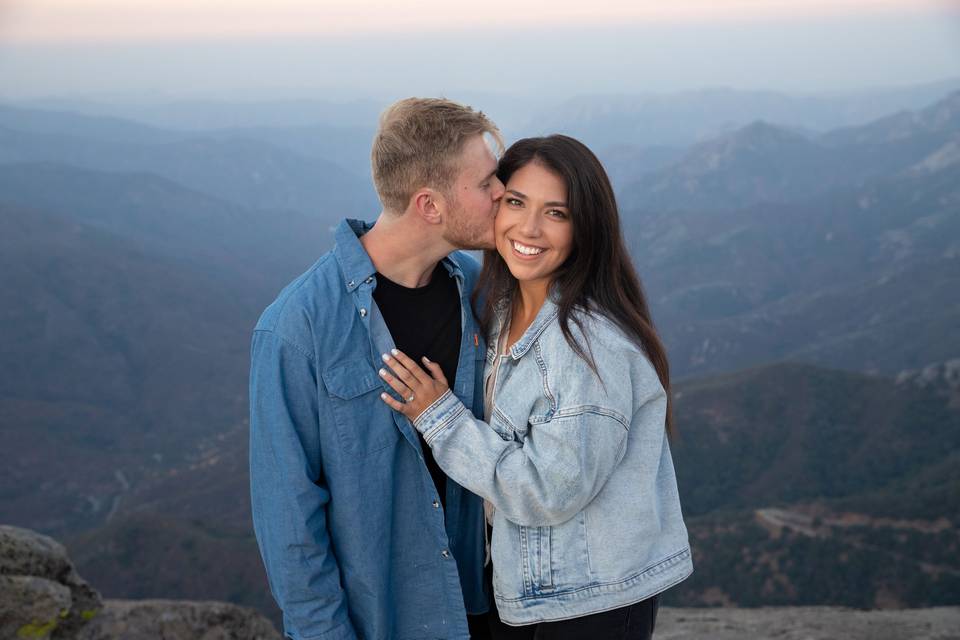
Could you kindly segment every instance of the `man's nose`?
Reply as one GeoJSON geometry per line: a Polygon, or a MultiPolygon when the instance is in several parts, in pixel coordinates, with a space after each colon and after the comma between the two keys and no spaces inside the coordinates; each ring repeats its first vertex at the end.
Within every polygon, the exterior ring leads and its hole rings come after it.
{"type": "Polygon", "coordinates": [[[503,183],[494,175],[492,189],[493,200],[500,200],[505,193],[505,187],[503,183]]]}

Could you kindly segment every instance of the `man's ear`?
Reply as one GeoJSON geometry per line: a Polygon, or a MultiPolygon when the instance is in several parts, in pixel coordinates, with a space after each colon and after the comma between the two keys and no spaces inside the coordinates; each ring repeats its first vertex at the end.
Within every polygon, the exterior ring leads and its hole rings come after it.
{"type": "Polygon", "coordinates": [[[446,211],[446,201],[439,192],[429,188],[422,188],[414,193],[412,197],[413,205],[415,211],[423,220],[429,224],[441,224],[446,211]]]}

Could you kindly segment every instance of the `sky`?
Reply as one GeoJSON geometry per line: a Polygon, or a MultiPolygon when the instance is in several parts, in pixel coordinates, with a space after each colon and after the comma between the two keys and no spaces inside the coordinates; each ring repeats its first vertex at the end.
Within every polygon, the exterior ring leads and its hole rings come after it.
{"type": "Polygon", "coordinates": [[[41,0],[0,0],[0,98],[153,94],[190,96],[355,95],[402,92],[496,91],[548,97],[598,92],[672,91],[710,86],[812,92],[919,83],[960,76],[960,0],[590,0],[487,0],[482,3],[454,3],[447,0],[398,1],[378,0],[41,0]]]}

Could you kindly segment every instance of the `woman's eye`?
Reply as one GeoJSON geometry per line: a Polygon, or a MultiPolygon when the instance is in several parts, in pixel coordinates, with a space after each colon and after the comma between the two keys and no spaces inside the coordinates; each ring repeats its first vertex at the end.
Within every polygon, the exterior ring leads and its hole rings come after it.
{"type": "Polygon", "coordinates": [[[492,183],[487,182],[487,183],[482,184],[482,188],[485,189],[486,189],[490,188],[491,184],[492,183]]]}
{"type": "Polygon", "coordinates": [[[506,200],[507,204],[511,205],[512,206],[519,206],[522,204],[521,201],[516,198],[507,198],[506,200]]]}
{"type": "Polygon", "coordinates": [[[566,212],[559,210],[554,209],[556,210],[551,210],[547,213],[550,215],[561,219],[565,219],[568,217],[567,216],[566,212]]]}

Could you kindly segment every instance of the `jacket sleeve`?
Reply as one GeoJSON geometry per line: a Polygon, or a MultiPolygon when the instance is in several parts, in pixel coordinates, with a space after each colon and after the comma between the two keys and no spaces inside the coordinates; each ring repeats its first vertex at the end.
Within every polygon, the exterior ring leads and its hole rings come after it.
{"type": "MultiPolygon", "coordinates": [[[[600,491],[625,453],[634,395],[639,391],[653,401],[661,387],[644,389],[621,388],[609,397],[589,397],[578,388],[567,394],[577,400],[561,407],[546,420],[529,425],[522,443],[508,434],[504,438],[491,426],[479,420],[449,391],[419,415],[413,424],[424,436],[441,468],[459,484],[490,501],[510,521],[523,526],[551,526],[567,521],[584,508],[600,491]]],[[[627,354],[621,354],[614,363],[609,357],[604,360],[604,378],[608,384],[631,385],[627,354]]]]}
{"type": "Polygon", "coordinates": [[[272,594],[283,612],[285,636],[297,640],[356,640],[356,634],[348,615],[345,593],[341,587],[339,568],[331,549],[326,519],[326,508],[330,495],[323,480],[318,430],[317,375],[314,358],[305,351],[271,331],[256,330],[252,340],[250,386],[250,466],[251,500],[254,528],[272,594]]]}

